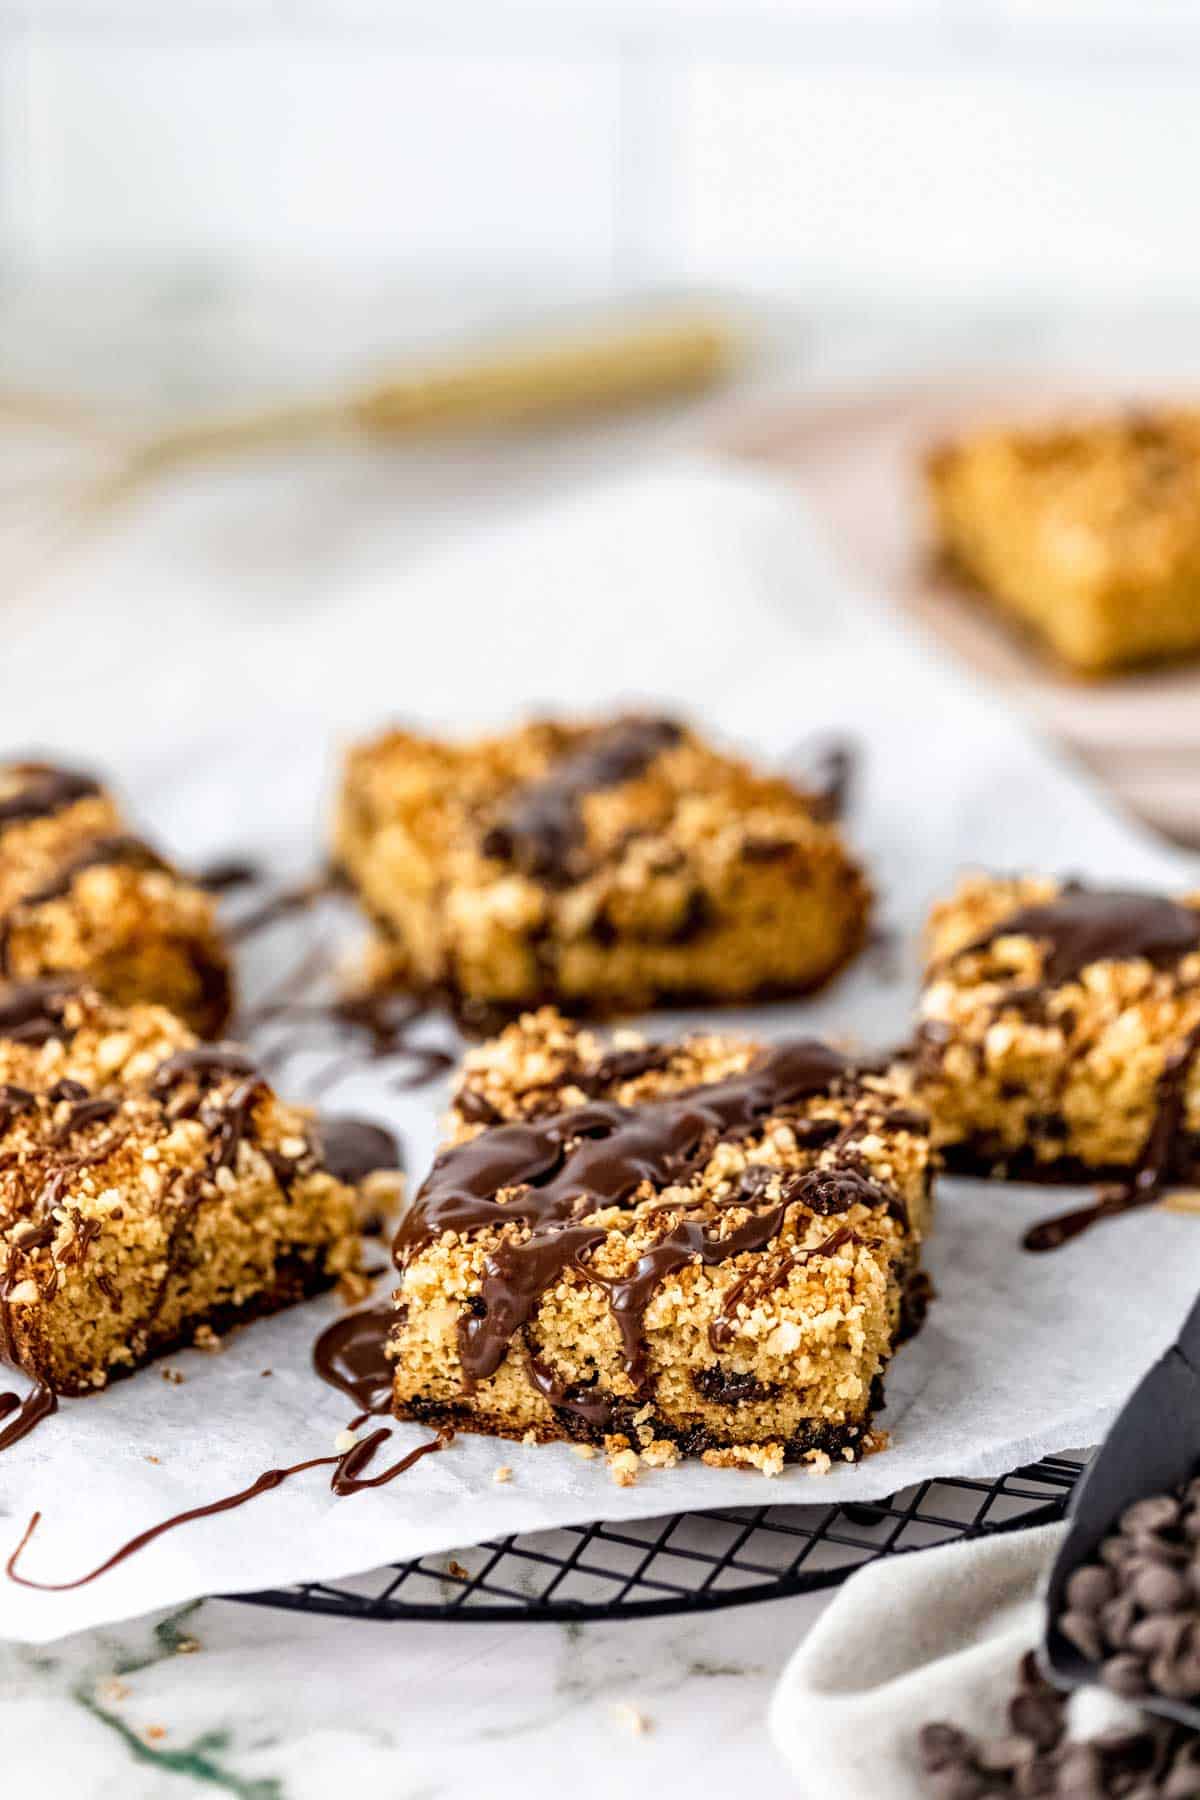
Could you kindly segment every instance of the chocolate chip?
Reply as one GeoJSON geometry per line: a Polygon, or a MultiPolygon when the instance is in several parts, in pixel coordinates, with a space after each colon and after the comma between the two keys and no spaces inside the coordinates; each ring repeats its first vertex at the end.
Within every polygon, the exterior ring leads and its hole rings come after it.
{"type": "Polygon", "coordinates": [[[1193,1767],[1176,1767],[1167,1777],[1161,1791],[1163,1800],[1196,1800],[1200,1795],[1200,1771],[1193,1767]]]}
{"type": "Polygon", "coordinates": [[[1120,1517],[1121,1530],[1132,1535],[1147,1533],[1154,1534],[1171,1529],[1178,1521],[1181,1509],[1179,1500],[1170,1495],[1163,1494],[1144,1498],[1127,1507],[1120,1517]]]}
{"type": "Polygon", "coordinates": [[[1063,1701],[1057,1694],[1044,1692],[1027,1692],[1016,1695],[1008,1708],[1009,1722],[1013,1731],[1029,1739],[1038,1750],[1050,1750],[1057,1744],[1063,1732],[1063,1701]]]}
{"type": "Polygon", "coordinates": [[[1113,1647],[1119,1649],[1125,1646],[1129,1632],[1138,1617],[1136,1602],[1126,1593],[1121,1593],[1102,1608],[1099,1617],[1106,1642],[1113,1647]]]}
{"type": "Polygon", "coordinates": [[[1111,1535],[1102,1540],[1098,1554],[1104,1564],[1118,1571],[1139,1556],[1139,1546],[1131,1539],[1123,1536],[1111,1535]]]}
{"type": "Polygon", "coordinates": [[[971,1741],[965,1733],[952,1725],[940,1722],[931,1722],[922,1726],[918,1734],[917,1747],[923,1766],[930,1771],[935,1771],[963,1760],[968,1756],[971,1748],[971,1741]]]}
{"type": "Polygon", "coordinates": [[[1149,1678],[1152,1688],[1166,1697],[1176,1699],[1189,1699],[1200,1692],[1200,1661],[1194,1655],[1177,1658],[1162,1653],[1153,1659],[1149,1666],[1149,1678]]]}
{"type": "Polygon", "coordinates": [[[1058,1620],[1058,1628],[1064,1637],[1089,1661],[1101,1661],[1105,1647],[1103,1634],[1095,1616],[1086,1613],[1073,1611],[1062,1614],[1058,1620]]]}
{"type": "Polygon", "coordinates": [[[967,1763],[946,1766],[931,1775],[928,1782],[928,1792],[932,1800],[979,1800],[988,1793],[988,1784],[986,1778],[967,1763]]]}
{"type": "Polygon", "coordinates": [[[1038,1758],[1016,1771],[1013,1783],[1013,1792],[1023,1800],[1041,1800],[1045,1796],[1052,1796],[1056,1790],[1056,1773],[1053,1763],[1045,1758],[1038,1758]]]}
{"type": "Polygon", "coordinates": [[[1160,1613],[1136,1622],[1128,1634],[1128,1648],[1141,1655],[1178,1655],[1194,1621],[1190,1612],[1160,1613]]]}
{"type": "Polygon", "coordinates": [[[1177,1570],[1163,1566],[1149,1565],[1138,1568],[1131,1581],[1129,1590],[1136,1603],[1149,1613],[1173,1613],[1186,1603],[1189,1593],[1188,1584],[1177,1570]]]}
{"type": "Polygon", "coordinates": [[[1092,1563],[1074,1571],[1067,1582],[1065,1592],[1068,1610],[1087,1613],[1095,1613],[1116,1594],[1116,1580],[1112,1570],[1092,1563]]]}
{"type": "Polygon", "coordinates": [[[1105,1686],[1123,1698],[1137,1698],[1146,1694],[1148,1690],[1145,1667],[1142,1659],[1133,1654],[1121,1654],[1109,1658],[1102,1666],[1101,1678],[1105,1686]]]}
{"type": "Polygon", "coordinates": [[[1105,1794],[1102,1761],[1099,1753],[1093,1745],[1086,1743],[1078,1743],[1067,1746],[1059,1760],[1057,1792],[1074,1800],[1104,1800],[1105,1794]]]}
{"type": "Polygon", "coordinates": [[[1037,1747],[1029,1737],[1015,1734],[988,1741],[977,1747],[974,1758],[975,1766],[986,1774],[1008,1774],[1034,1759],[1037,1747]]]}

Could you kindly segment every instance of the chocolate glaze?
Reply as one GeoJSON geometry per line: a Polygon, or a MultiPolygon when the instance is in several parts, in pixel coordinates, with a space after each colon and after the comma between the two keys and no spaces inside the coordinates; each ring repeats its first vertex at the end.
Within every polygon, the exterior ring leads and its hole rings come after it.
{"type": "Polygon", "coordinates": [[[954,953],[955,957],[989,948],[999,937],[1020,936],[1043,942],[1047,947],[1042,980],[1048,986],[1057,986],[1076,978],[1085,968],[1099,961],[1144,958],[1157,966],[1170,966],[1200,947],[1200,912],[1159,895],[1115,890],[1097,890],[1070,883],[1054,900],[1020,908],[1000,920],[986,933],[954,953]]]}
{"type": "Polygon", "coordinates": [[[22,823],[54,815],[81,799],[98,796],[102,791],[97,780],[89,774],[35,762],[17,764],[14,772],[24,776],[23,786],[0,801],[0,831],[11,824],[22,823]]]}
{"type": "Polygon", "coordinates": [[[1178,1146],[1185,1113],[1187,1083],[1200,1051],[1200,1024],[1167,1056],[1157,1085],[1154,1118],[1137,1165],[1128,1181],[1103,1191],[1095,1203],[1043,1221],[1030,1228],[1022,1242],[1027,1251],[1043,1252],[1058,1248],[1104,1219],[1156,1202],[1172,1174],[1172,1161],[1178,1146]]]}
{"type": "MultiPolygon", "coordinates": [[[[891,1204],[897,1197],[852,1170],[814,1171],[788,1180],[781,1196],[724,1236],[700,1222],[679,1218],[624,1277],[603,1277],[587,1260],[606,1235],[604,1227],[582,1221],[605,1206],[629,1206],[645,1183],[658,1190],[688,1178],[722,1139],[742,1139],[808,1097],[854,1086],[860,1065],[813,1039],[768,1048],[744,1073],[632,1108],[609,1101],[592,1101],[540,1121],[500,1125],[442,1153],[397,1233],[394,1250],[398,1267],[445,1231],[471,1232],[512,1222],[531,1228],[524,1242],[501,1241],[485,1260],[478,1312],[460,1322],[460,1353],[465,1379],[473,1383],[495,1374],[517,1332],[531,1320],[543,1295],[569,1268],[604,1289],[621,1335],[623,1367],[637,1384],[645,1377],[644,1314],[661,1280],[692,1261],[712,1267],[746,1251],[762,1249],[779,1235],[789,1208],[799,1202],[820,1213],[843,1212],[860,1200],[869,1205],[891,1204]]],[[[731,1203],[754,1207],[769,1172],[749,1171],[731,1203]]],[[[532,1378],[541,1391],[548,1392],[535,1367],[532,1378]]]]}
{"type": "Polygon", "coordinates": [[[579,748],[555,762],[542,778],[516,790],[482,840],[483,854],[509,863],[536,879],[558,883],[569,882],[575,873],[576,854],[584,842],[582,803],[588,793],[616,786],[640,776],[661,753],[679,744],[684,733],[676,722],[664,718],[630,717],[593,732],[579,748]]]}

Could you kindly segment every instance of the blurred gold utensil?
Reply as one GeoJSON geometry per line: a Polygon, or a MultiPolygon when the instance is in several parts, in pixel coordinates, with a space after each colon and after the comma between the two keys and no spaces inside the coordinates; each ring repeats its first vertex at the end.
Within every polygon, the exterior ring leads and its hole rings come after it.
{"type": "Polygon", "coordinates": [[[455,433],[520,428],[625,408],[703,389],[731,369],[739,352],[734,333],[724,321],[693,308],[675,308],[557,334],[541,333],[409,368],[344,394],[193,419],[147,434],[126,433],[70,402],[42,396],[0,393],[0,421],[36,434],[47,465],[40,469],[37,455],[22,455],[19,479],[10,483],[0,472],[0,532],[15,499],[27,534],[64,542],[154,481],[179,469],[244,453],[335,439],[415,442],[455,433]],[[31,495],[41,494],[45,510],[36,519],[27,506],[31,495]]]}

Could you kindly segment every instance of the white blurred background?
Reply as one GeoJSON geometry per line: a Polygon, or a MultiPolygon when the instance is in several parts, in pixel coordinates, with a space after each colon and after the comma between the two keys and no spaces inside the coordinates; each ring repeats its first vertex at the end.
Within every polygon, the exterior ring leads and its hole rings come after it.
{"type": "MultiPolygon", "coordinates": [[[[683,443],[711,442],[713,418],[924,383],[1008,379],[1018,395],[1073,374],[1125,393],[1146,377],[1180,391],[1199,386],[1200,7],[1191,0],[20,0],[0,0],[0,394],[94,409],[80,431],[188,417],[210,408],[336,391],[439,349],[648,293],[705,294],[746,328],[752,356],[732,388],[629,418],[503,440],[320,449],[189,469],[86,521],[24,497],[31,449],[0,404],[0,580],[23,588],[29,538],[39,604],[17,611],[0,693],[28,737],[52,702],[55,738],[89,743],[98,729],[96,668],[122,704],[105,712],[105,735],[136,738],[147,670],[178,724],[213,705],[191,675],[215,618],[224,639],[248,616],[279,630],[334,613],[368,566],[378,594],[420,555],[466,530],[683,443]],[[171,665],[143,629],[150,592],[170,618],[171,665]]],[[[325,675],[292,638],[286,679],[315,695],[325,675]]],[[[266,681],[259,664],[225,655],[219,685],[266,681]]],[[[1011,684],[1030,693],[1036,678],[1022,665],[1011,684]]],[[[1196,718],[1190,690],[1175,716],[1196,718]]]]}
{"type": "Polygon", "coordinates": [[[0,17],[3,148],[0,242],[8,266],[44,270],[114,259],[212,277],[281,266],[576,284],[701,281],[806,297],[1190,300],[1200,265],[1194,194],[1200,146],[1200,9],[1184,0],[550,0],[8,0],[0,17]]]}

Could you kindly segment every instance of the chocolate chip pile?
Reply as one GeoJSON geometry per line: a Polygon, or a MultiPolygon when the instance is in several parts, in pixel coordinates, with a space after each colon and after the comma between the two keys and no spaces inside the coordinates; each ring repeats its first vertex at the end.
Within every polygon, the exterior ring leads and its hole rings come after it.
{"type": "Polygon", "coordinates": [[[1074,1800],[1196,1800],[1200,1795],[1200,1734],[1145,1715],[1136,1728],[1113,1728],[1086,1740],[1067,1740],[1067,1696],[1044,1682],[1031,1652],[1019,1664],[1019,1687],[1008,1707],[1009,1734],[983,1741],[949,1724],[931,1723],[920,1728],[918,1748],[930,1800],[990,1800],[998,1795],[1074,1800]]]}
{"type": "Polygon", "coordinates": [[[1099,1663],[1101,1681],[1113,1692],[1132,1701],[1152,1692],[1177,1700],[1200,1699],[1200,1477],[1175,1494],[1163,1494],[1139,1500],[1123,1512],[1117,1529],[1101,1542],[1098,1561],[1075,1570],[1066,1587],[1066,1608],[1057,1621],[1059,1630],[1090,1662],[1099,1663]]]}

